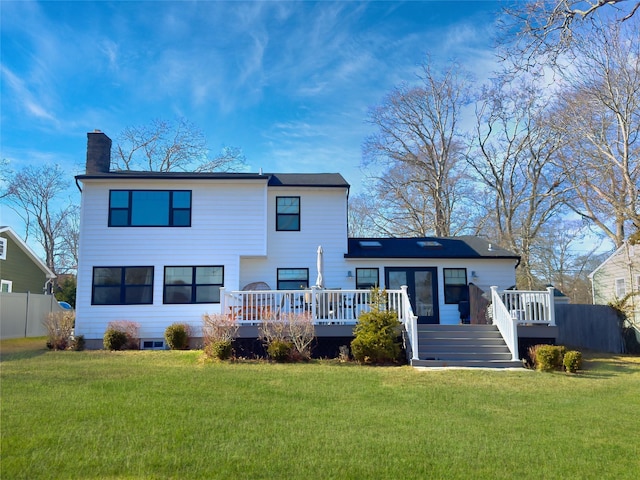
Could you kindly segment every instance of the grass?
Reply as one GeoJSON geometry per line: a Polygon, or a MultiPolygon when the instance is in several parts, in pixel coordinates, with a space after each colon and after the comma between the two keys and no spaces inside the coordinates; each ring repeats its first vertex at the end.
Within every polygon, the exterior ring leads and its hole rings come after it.
{"type": "Polygon", "coordinates": [[[609,356],[586,361],[587,370],[579,375],[525,371],[420,371],[407,367],[364,367],[325,361],[306,364],[228,363],[202,364],[198,352],[45,352],[43,338],[32,342],[1,342],[1,478],[144,478],[321,479],[528,478],[636,479],[640,471],[640,415],[640,358],[609,356]]]}

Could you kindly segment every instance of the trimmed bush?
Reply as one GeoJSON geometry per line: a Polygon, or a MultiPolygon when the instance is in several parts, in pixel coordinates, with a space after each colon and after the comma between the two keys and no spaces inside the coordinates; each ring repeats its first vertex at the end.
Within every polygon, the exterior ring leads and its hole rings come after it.
{"type": "Polygon", "coordinates": [[[567,372],[571,373],[575,373],[582,368],[582,356],[581,352],[577,351],[569,351],[565,353],[563,360],[563,364],[567,372]]]}
{"type": "Polygon", "coordinates": [[[166,328],[164,336],[169,348],[173,350],[186,350],[189,346],[189,338],[190,330],[188,325],[183,323],[174,323],[166,328]]]}
{"type": "Polygon", "coordinates": [[[129,339],[124,331],[112,327],[106,329],[103,339],[103,343],[104,349],[114,351],[121,350],[125,349],[129,339]]]}
{"type": "Polygon", "coordinates": [[[267,349],[268,354],[271,359],[277,362],[283,362],[287,361],[291,358],[291,354],[294,346],[292,342],[287,341],[283,340],[274,340],[268,344],[267,349]]]}
{"type": "Polygon", "coordinates": [[[233,341],[237,334],[239,327],[235,319],[230,316],[219,314],[205,314],[202,316],[203,324],[202,330],[203,334],[204,346],[203,352],[206,357],[213,358],[219,360],[227,360],[233,356],[233,341]]]}
{"type": "Polygon", "coordinates": [[[386,309],[386,291],[374,289],[371,294],[371,311],[361,314],[358,319],[358,324],[354,331],[355,337],[351,344],[352,355],[358,361],[365,363],[376,363],[397,362],[401,351],[401,346],[398,340],[400,323],[397,318],[397,313],[386,309]]]}
{"type": "Polygon", "coordinates": [[[205,346],[205,352],[206,356],[220,360],[227,360],[232,357],[233,351],[232,340],[219,340],[210,343],[205,346]]]}
{"type": "Polygon", "coordinates": [[[563,358],[566,348],[562,346],[546,345],[540,345],[536,352],[536,366],[537,370],[548,371],[561,370],[563,365],[563,358]]]}
{"type": "Polygon", "coordinates": [[[120,349],[132,349],[136,350],[140,348],[139,335],[139,325],[138,323],[126,320],[111,321],[107,326],[107,330],[118,330],[124,333],[127,339],[126,344],[120,349]]]}

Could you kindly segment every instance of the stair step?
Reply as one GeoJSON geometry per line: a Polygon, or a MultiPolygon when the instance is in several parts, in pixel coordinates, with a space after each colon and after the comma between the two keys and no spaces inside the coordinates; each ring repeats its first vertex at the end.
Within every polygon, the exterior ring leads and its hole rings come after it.
{"type": "Polygon", "coordinates": [[[512,356],[510,352],[494,353],[496,352],[419,352],[418,358],[428,360],[511,360],[512,356]]]}
{"type": "Polygon", "coordinates": [[[439,368],[454,367],[481,368],[523,368],[523,364],[519,361],[503,360],[490,361],[476,360],[465,360],[461,361],[457,360],[412,360],[411,363],[413,367],[441,367],[439,368]]]}

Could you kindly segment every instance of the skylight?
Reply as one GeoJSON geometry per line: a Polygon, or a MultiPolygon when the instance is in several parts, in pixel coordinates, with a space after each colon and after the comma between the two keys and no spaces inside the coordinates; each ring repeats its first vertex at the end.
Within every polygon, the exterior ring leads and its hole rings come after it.
{"type": "Polygon", "coordinates": [[[365,248],[381,248],[382,244],[378,241],[359,241],[359,243],[360,247],[365,248]]]}
{"type": "Polygon", "coordinates": [[[442,244],[436,241],[418,241],[417,243],[420,248],[441,248],[442,244]]]}

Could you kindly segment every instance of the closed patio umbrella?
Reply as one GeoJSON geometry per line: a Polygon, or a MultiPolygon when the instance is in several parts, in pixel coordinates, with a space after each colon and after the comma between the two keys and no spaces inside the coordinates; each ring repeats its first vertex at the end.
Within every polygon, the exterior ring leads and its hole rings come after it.
{"type": "Polygon", "coordinates": [[[317,271],[318,271],[316,283],[316,287],[320,288],[324,288],[324,282],[322,273],[323,267],[323,251],[322,246],[318,246],[317,253],[317,271]]]}

